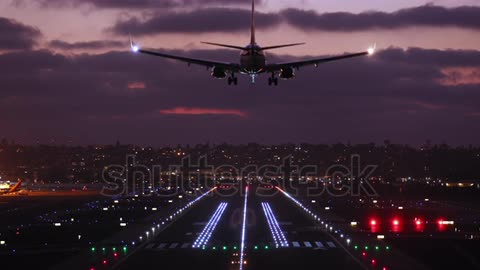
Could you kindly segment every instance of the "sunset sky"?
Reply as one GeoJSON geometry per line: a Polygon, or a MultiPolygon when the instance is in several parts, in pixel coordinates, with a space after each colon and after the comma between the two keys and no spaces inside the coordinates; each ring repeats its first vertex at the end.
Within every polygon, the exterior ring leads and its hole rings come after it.
{"type": "Polygon", "coordinates": [[[8,0],[0,2],[0,136],[26,143],[91,144],[121,142],[155,146],[182,143],[241,143],[250,142],[271,143],[294,142],[326,143],[347,142],[357,143],[382,142],[387,138],[393,142],[418,145],[429,139],[435,143],[468,144],[480,145],[480,0],[441,0],[437,1],[403,0],[396,1],[374,0],[355,1],[351,0],[270,0],[258,1],[258,42],[262,46],[305,41],[305,46],[281,49],[267,55],[270,62],[363,51],[375,42],[380,50],[375,56],[301,69],[294,80],[281,81],[278,88],[267,87],[267,76],[260,77],[256,86],[250,85],[247,78],[241,78],[239,87],[229,87],[224,81],[214,80],[206,69],[129,52],[129,33],[142,46],[180,55],[233,62],[239,61],[239,52],[201,45],[200,40],[246,46],[249,39],[249,0],[8,0]]]}

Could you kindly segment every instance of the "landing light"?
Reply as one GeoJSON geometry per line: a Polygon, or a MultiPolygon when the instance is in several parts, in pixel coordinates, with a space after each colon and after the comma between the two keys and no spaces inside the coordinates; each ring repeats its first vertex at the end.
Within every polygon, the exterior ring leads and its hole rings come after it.
{"type": "Polygon", "coordinates": [[[368,49],[367,51],[369,55],[373,55],[376,51],[376,43],[375,45],[369,48],[368,49]]]}
{"type": "Polygon", "coordinates": [[[132,44],[131,48],[133,53],[134,51],[135,53],[139,51],[140,49],[138,45],[132,44]]]}

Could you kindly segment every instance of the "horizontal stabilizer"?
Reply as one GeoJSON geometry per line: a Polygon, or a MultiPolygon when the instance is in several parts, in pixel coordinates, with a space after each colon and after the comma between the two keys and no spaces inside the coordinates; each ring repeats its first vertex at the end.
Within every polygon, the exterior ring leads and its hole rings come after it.
{"type": "Polygon", "coordinates": [[[216,46],[229,48],[233,49],[242,50],[247,50],[246,48],[239,46],[230,45],[214,43],[206,42],[200,42],[204,44],[216,46]]]}
{"type": "Polygon", "coordinates": [[[290,47],[295,46],[303,45],[306,43],[296,43],[292,44],[280,45],[265,47],[261,49],[264,50],[269,50],[282,48],[286,47],[290,47]]]}

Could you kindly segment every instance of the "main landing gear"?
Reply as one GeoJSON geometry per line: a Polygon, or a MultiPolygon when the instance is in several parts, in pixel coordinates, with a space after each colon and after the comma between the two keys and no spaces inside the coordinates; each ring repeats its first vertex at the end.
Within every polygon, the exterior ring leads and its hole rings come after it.
{"type": "Polygon", "coordinates": [[[227,80],[228,84],[229,85],[238,85],[238,79],[233,72],[230,77],[229,76],[227,80]]]}
{"type": "Polygon", "coordinates": [[[276,87],[278,84],[278,79],[279,78],[275,77],[275,72],[274,74],[273,72],[271,77],[269,77],[268,82],[269,86],[275,85],[276,87]]]}

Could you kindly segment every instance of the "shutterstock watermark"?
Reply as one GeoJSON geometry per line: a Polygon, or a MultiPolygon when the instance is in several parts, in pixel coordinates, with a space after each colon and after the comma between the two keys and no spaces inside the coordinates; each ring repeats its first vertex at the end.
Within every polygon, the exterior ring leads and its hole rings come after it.
{"type": "Polygon", "coordinates": [[[215,165],[210,163],[205,155],[195,158],[188,156],[184,157],[179,164],[170,165],[150,164],[141,164],[135,155],[127,155],[124,164],[114,164],[105,167],[102,173],[103,186],[102,193],[106,196],[136,195],[141,196],[169,196],[181,194],[195,194],[204,190],[217,187],[216,194],[227,197],[243,194],[245,185],[253,185],[257,196],[273,196],[279,192],[276,187],[286,190],[291,194],[312,197],[327,195],[335,197],[354,196],[379,196],[370,181],[378,165],[362,165],[360,155],[350,155],[348,162],[341,164],[334,164],[327,167],[315,164],[309,165],[295,165],[293,156],[285,156],[278,164],[250,164],[243,166],[228,164],[215,165]]]}

